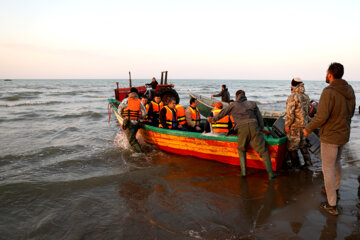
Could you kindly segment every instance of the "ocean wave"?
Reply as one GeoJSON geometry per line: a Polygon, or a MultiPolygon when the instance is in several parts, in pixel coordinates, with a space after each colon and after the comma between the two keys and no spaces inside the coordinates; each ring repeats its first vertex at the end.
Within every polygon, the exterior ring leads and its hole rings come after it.
{"type": "Polygon", "coordinates": [[[75,145],[73,146],[54,146],[46,147],[31,151],[23,153],[17,154],[12,154],[1,156],[0,157],[0,163],[4,161],[9,161],[26,160],[28,161],[32,159],[44,158],[48,157],[52,157],[56,155],[68,154],[78,150],[78,149],[82,149],[85,147],[82,145],[75,145]]]}
{"type": "Polygon", "coordinates": [[[14,104],[0,104],[0,107],[13,107],[30,106],[47,105],[49,105],[63,104],[65,102],[59,101],[26,101],[26,102],[14,104]]]}
{"type": "Polygon", "coordinates": [[[24,118],[32,118],[38,117],[42,116],[36,113],[30,113],[28,114],[23,115],[24,118]]]}
{"type": "Polygon", "coordinates": [[[104,96],[90,95],[84,95],[84,97],[93,98],[103,98],[107,99],[110,97],[108,96],[104,96]]]}
{"type": "MultiPolygon", "coordinates": [[[[68,189],[70,186],[72,191],[74,191],[77,189],[85,189],[91,187],[101,186],[108,183],[121,180],[122,176],[117,173],[110,173],[106,175],[102,172],[94,173],[83,175],[75,174],[74,172],[73,178],[64,178],[60,176],[55,177],[52,179],[46,178],[45,180],[41,178],[37,180],[20,179],[17,181],[3,181],[0,185],[0,195],[11,192],[12,193],[16,193],[18,192],[22,194],[26,193],[31,196],[40,196],[44,194],[51,194],[58,193],[62,189],[68,189]]],[[[7,199],[10,203],[12,195],[16,199],[16,194],[8,194],[7,199]]]]}
{"type": "Polygon", "coordinates": [[[58,92],[50,92],[46,95],[51,96],[73,96],[85,94],[90,93],[101,93],[101,91],[93,90],[73,90],[75,91],[58,92]]]}
{"type": "Polygon", "coordinates": [[[284,103],[287,101],[285,100],[275,100],[270,101],[254,101],[259,105],[267,105],[280,103],[284,103]]]}
{"type": "Polygon", "coordinates": [[[12,117],[9,117],[10,115],[7,116],[7,118],[3,119],[0,119],[0,122],[10,122],[17,121],[32,120],[32,119],[41,117],[41,115],[34,113],[29,113],[31,114],[26,114],[22,116],[18,117],[17,118],[12,115],[10,116],[12,117]]]}
{"type": "Polygon", "coordinates": [[[79,129],[75,127],[69,127],[63,130],[65,132],[75,132],[79,131],[79,129]]]}
{"type": "Polygon", "coordinates": [[[17,101],[23,99],[28,99],[37,98],[38,96],[39,95],[43,93],[44,92],[35,91],[31,91],[29,92],[23,92],[17,93],[13,95],[9,96],[1,97],[0,100],[9,101],[17,101]]]}
{"type": "Polygon", "coordinates": [[[49,93],[48,96],[74,96],[78,94],[78,92],[76,91],[73,91],[69,92],[59,92],[49,93]]]}
{"type": "Polygon", "coordinates": [[[63,119],[72,118],[79,118],[83,117],[98,118],[102,117],[102,114],[92,111],[85,111],[85,112],[74,114],[68,114],[58,117],[59,118],[65,118],[63,119]]]}
{"type": "Polygon", "coordinates": [[[122,131],[121,131],[117,133],[115,139],[114,138],[113,142],[116,147],[119,147],[125,149],[130,149],[130,145],[124,132],[122,131]]]}
{"type": "Polygon", "coordinates": [[[9,96],[0,98],[0,100],[11,101],[15,101],[20,100],[20,96],[18,95],[12,95],[14,96],[9,96]]]}

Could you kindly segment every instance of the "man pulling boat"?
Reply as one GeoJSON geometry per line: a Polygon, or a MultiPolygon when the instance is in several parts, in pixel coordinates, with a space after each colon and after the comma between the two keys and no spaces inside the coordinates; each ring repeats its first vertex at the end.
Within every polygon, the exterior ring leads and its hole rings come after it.
{"type": "Polygon", "coordinates": [[[273,172],[271,161],[265,142],[263,135],[261,131],[264,126],[263,118],[258,108],[256,103],[252,101],[247,101],[244,90],[238,90],[236,93],[236,102],[229,105],[213,118],[209,117],[208,120],[210,123],[215,122],[221,119],[227,115],[231,115],[234,119],[235,123],[235,130],[237,130],[238,140],[238,149],[241,168],[241,176],[246,176],[246,151],[248,144],[257,152],[258,152],[264,163],[267,172],[270,179],[276,178],[277,175],[273,172]]]}

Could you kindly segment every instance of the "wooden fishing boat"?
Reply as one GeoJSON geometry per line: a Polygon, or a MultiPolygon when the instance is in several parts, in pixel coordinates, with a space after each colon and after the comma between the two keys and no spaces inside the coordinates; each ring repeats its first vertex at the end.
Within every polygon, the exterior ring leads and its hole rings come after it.
{"type": "MultiPolygon", "coordinates": [[[[157,146],[159,149],[176,154],[192,156],[204,159],[211,160],[233,165],[240,165],[239,160],[237,147],[238,145],[236,136],[229,136],[197,133],[158,128],[144,124],[139,131],[137,137],[141,136],[146,143],[157,146]]],[[[274,138],[270,135],[264,135],[265,139],[271,159],[272,165],[274,171],[279,170],[285,158],[286,146],[287,137],[278,138],[274,138]]],[[[258,153],[250,147],[247,150],[247,167],[261,169],[265,169],[263,162],[258,153]]],[[[114,99],[108,99],[110,108],[108,110],[112,109],[121,127],[124,119],[119,115],[117,110],[118,102],[114,99]]]]}
{"type": "MultiPolygon", "coordinates": [[[[211,105],[217,102],[219,102],[219,100],[212,98],[205,97],[201,95],[193,94],[195,93],[188,92],[189,96],[197,99],[198,101],[198,106],[197,106],[201,114],[202,115],[206,117],[209,116],[210,113],[213,108],[211,105]]],[[[272,125],[275,121],[277,119],[285,113],[280,111],[264,110],[260,110],[261,113],[264,119],[268,124],[272,125]]],[[[225,102],[222,102],[224,108],[229,105],[225,102]]]]}

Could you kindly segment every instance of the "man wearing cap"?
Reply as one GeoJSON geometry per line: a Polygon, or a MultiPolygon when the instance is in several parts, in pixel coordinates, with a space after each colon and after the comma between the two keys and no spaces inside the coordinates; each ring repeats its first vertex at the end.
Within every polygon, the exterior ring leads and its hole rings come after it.
{"type": "Polygon", "coordinates": [[[223,87],[222,88],[221,92],[215,95],[211,95],[211,97],[220,97],[220,95],[223,102],[227,102],[227,104],[230,100],[230,95],[228,90],[225,84],[221,86],[223,87]]]}
{"type": "Polygon", "coordinates": [[[208,120],[210,123],[215,122],[221,119],[227,115],[231,115],[235,121],[235,130],[237,131],[238,139],[238,149],[241,168],[241,176],[246,176],[246,149],[249,144],[254,150],[258,152],[260,156],[263,160],[269,179],[276,178],[276,174],[273,171],[271,161],[262,132],[264,125],[263,119],[259,109],[258,108],[256,103],[252,101],[247,101],[244,90],[238,90],[236,93],[236,102],[230,104],[214,117],[215,118],[208,117],[208,120]]]}
{"type": "Polygon", "coordinates": [[[322,164],[322,170],[324,178],[325,192],[328,201],[320,203],[320,207],[332,215],[338,215],[337,202],[341,176],[341,164],[340,160],[343,147],[350,139],[351,121],[355,111],[355,96],[353,88],[342,77],[344,73],[344,68],[342,64],[338,63],[331,63],[327,71],[326,78],[326,82],[330,84],[322,91],[319,102],[317,113],[310,123],[306,125],[303,131],[305,135],[309,135],[311,132],[320,127],[321,156],[322,164]]]}
{"type": "Polygon", "coordinates": [[[291,80],[291,93],[287,100],[286,105],[285,128],[287,135],[288,140],[287,145],[288,151],[291,161],[293,167],[300,168],[300,162],[298,152],[299,148],[304,158],[304,166],[311,166],[311,158],[309,153],[306,147],[306,137],[302,132],[305,126],[310,120],[309,114],[310,108],[310,100],[309,96],[305,93],[304,84],[300,78],[296,77],[291,80]]]}

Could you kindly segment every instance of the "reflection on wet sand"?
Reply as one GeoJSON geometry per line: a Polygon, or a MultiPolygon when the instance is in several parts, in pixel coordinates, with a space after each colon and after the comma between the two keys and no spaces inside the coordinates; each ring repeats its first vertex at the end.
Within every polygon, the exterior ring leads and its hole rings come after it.
{"type": "MultiPolygon", "coordinates": [[[[306,217],[292,219],[291,215],[303,216],[308,212],[313,212],[313,203],[307,203],[308,199],[314,196],[314,188],[318,193],[319,177],[313,177],[313,173],[307,170],[281,173],[278,179],[269,182],[265,171],[250,169],[249,174],[246,178],[240,177],[240,168],[192,158],[184,158],[174,155],[163,154],[163,156],[156,161],[151,169],[135,171],[124,175],[119,187],[119,195],[130,211],[125,222],[125,227],[129,231],[122,237],[128,237],[135,233],[139,238],[145,235],[155,237],[165,237],[177,238],[186,237],[204,239],[226,239],[260,236],[274,227],[274,219],[284,214],[283,218],[289,217],[288,224],[289,230],[296,235],[300,232],[306,217]]],[[[270,238],[278,238],[277,234],[267,233],[270,238]]]]}

